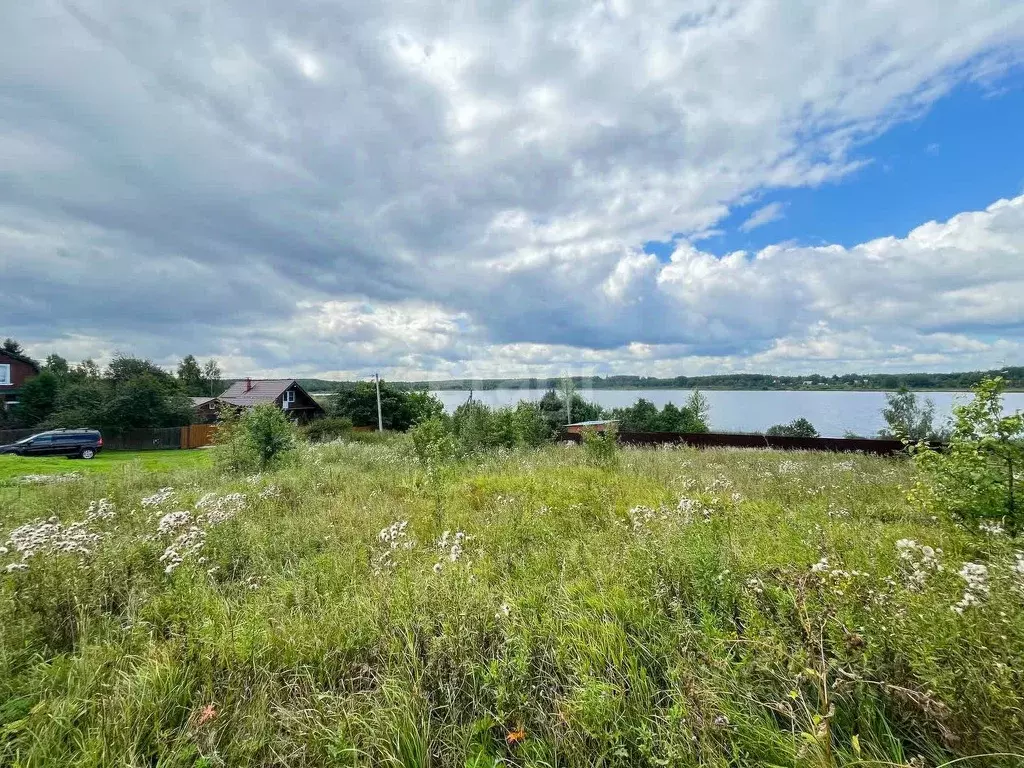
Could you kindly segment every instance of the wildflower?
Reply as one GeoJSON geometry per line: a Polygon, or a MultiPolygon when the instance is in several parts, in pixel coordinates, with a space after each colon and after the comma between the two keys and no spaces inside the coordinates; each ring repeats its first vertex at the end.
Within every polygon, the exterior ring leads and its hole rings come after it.
{"type": "Polygon", "coordinates": [[[507,617],[511,614],[511,609],[508,604],[503,602],[500,606],[498,611],[495,615],[496,618],[503,617],[507,617]]]}
{"type": "Polygon", "coordinates": [[[822,557],[818,562],[812,565],[810,569],[812,573],[827,573],[829,570],[829,563],[827,557],[822,557]]]}
{"type": "Polygon", "coordinates": [[[978,526],[979,530],[984,533],[993,536],[1003,535],[1004,529],[999,522],[991,521],[981,521],[978,526]]]}
{"type": "Polygon", "coordinates": [[[10,573],[18,571],[22,571],[27,570],[28,566],[26,563],[22,562],[8,564],[4,569],[6,573],[10,573]]]}
{"type": "Polygon", "coordinates": [[[170,487],[164,487],[159,489],[156,493],[146,497],[141,500],[142,507],[151,507],[158,506],[171,499],[174,495],[174,489],[170,487]]]}
{"type": "Polygon", "coordinates": [[[524,728],[520,726],[515,729],[508,732],[506,736],[506,742],[510,747],[523,742],[526,737],[526,732],[524,728]]]}
{"type": "Polygon", "coordinates": [[[201,726],[215,719],[217,715],[216,709],[213,704],[207,704],[200,713],[197,723],[201,726]]]}
{"type": "Polygon", "coordinates": [[[958,574],[966,583],[964,594],[960,601],[951,608],[960,615],[967,608],[980,605],[989,594],[988,571],[986,565],[968,562],[964,564],[958,574]]]}
{"type": "Polygon", "coordinates": [[[89,522],[112,519],[116,514],[116,509],[114,504],[107,498],[102,498],[98,500],[91,501],[86,511],[86,520],[89,522]]]}
{"type": "Polygon", "coordinates": [[[77,472],[54,475],[39,475],[31,474],[22,476],[18,478],[19,482],[25,484],[31,484],[52,485],[70,483],[81,479],[82,475],[77,472]]]}
{"type": "Polygon", "coordinates": [[[922,587],[930,574],[943,571],[939,558],[942,553],[941,549],[919,544],[915,541],[910,539],[901,539],[896,542],[898,557],[908,565],[905,573],[908,585],[915,590],[922,587]]]}

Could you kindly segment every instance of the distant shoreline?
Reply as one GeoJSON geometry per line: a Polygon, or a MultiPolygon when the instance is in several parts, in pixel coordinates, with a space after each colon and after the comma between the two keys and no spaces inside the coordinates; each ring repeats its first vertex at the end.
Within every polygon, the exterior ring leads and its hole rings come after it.
{"type": "MultiPolygon", "coordinates": [[[[677,386],[625,386],[613,387],[604,386],[600,387],[576,387],[576,392],[605,391],[690,391],[695,390],[729,392],[782,392],[787,393],[828,392],[842,392],[891,393],[899,389],[867,388],[813,387],[797,389],[788,388],[782,389],[722,387],[718,386],[699,386],[695,387],[677,386]]],[[[452,386],[448,387],[419,387],[416,382],[405,382],[397,381],[393,384],[415,388],[419,391],[436,392],[467,392],[480,393],[492,391],[549,391],[552,387],[537,387],[513,386],[478,388],[452,386]]],[[[942,393],[959,394],[972,392],[970,388],[940,387],[942,388],[908,388],[912,393],[942,393]]],[[[331,396],[339,393],[336,391],[314,392],[309,393],[314,396],[331,396]]],[[[1004,393],[1024,393],[1024,388],[1005,388],[1004,393]]]]}

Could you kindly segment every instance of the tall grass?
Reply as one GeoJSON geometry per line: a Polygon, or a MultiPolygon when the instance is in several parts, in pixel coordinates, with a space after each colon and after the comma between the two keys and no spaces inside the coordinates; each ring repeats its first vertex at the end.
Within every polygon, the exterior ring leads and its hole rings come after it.
{"type": "MultiPolygon", "coordinates": [[[[65,526],[88,517],[89,502],[106,497],[116,512],[90,518],[88,553],[39,549],[23,569],[0,575],[0,765],[585,766],[742,766],[939,765],[973,755],[964,765],[1020,766],[1024,656],[1024,595],[1013,542],[1004,535],[964,530],[906,503],[913,468],[900,460],[750,451],[624,450],[615,462],[595,462],[576,446],[494,453],[438,472],[422,472],[409,441],[394,437],[376,443],[332,443],[306,448],[292,466],[244,479],[203,467],[161,474],[138,470],[25,492],[2,511],[2,541],[22,524],[56,515],[65,526]],[[968,585],[958,572],[965,561],[987,565],[987,593],[960,614],[953,610],[968,585]],[[185,552],[166,516],[181,510],[203,534],[202,547],[185,552]],[[180,564],[168,571],[167,547],[179,546],[180,564]],[[928,546],[941,570],[921,560],[928,546]]],[[[11,545],[0,566],[22,561],[11,545]]]]}

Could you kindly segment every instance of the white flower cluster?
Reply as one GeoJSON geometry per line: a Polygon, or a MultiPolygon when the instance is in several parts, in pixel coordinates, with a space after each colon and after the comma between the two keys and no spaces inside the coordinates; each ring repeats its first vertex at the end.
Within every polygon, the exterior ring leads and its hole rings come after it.
{"type": "Polygon", "coordinates": [[[777,473],[785,475],[794,474],[800,471],[800,464],[789,459],[781,461],[777,468],[777,473]]]}
{"type": "Polygon", "coordinates": [[[64,526],[55,516],[44,521],[40,520],[20,526],[12,531],[6,545],[0,549],[0,554],[8,554],[12,549],[21,556],[22,563],[11,563],[4,568],[6,572],[25,570],[29,559],[41,555],[50,555],[65,554],[85,557],[92,554],[94,547],[101,540],[101,535],[89,529],[88,525],[84,520],[64,526]]]}
{"type": "Polygon", "coordinates": [[[219,524],[231,519],[244,508],[247,500],[245,494],[235,492],[221,496],[214,493],[207,493],[196,502],[195,508],[202,513],[202,520],[211,525],[219,524]]]}
{"type": "Polygon", "coordinates": [[[681,497],[677,505],[677,513],[681,515],[684,522],[689,523],[699,520],[703,522],[710,522],[714,511],[711,507],[698,499],[681,497]]]}
{"type": "Polygon", "coordinates": [[[895,544],[900,560],[904,562],[908,568],[906,574],[909,585],[914,588],[921,588],[931,573],[941,572],[943,568],[938,558],[943,554],[942,549],[920,544],[911,539],[900,539],[895,544]]]}
{"type": "Polygon", "coordinates": [[[811,566],[810,569],[812,573],[826,573],[830,571],[828,558],[823,556],[819,561],[811,566]]]}
{"type": "Polygon", "coordinates": [[[263,500],[278,498],[281,494],[280,487],[272,484],[263,489],[258,493],[258,497],[263,500]]]}
{"type": "Polygon", "coordinates": [[[86,511],[86,522],[103,521],[113,519],[116,515],[116,508],[113,502],[106,498],[91,501],[86,511]]]}
{"type": "Polygon", "coordinates": [[[247,485],[254,486],[260,484],[262,480],[262,473],[257,473],[252,475],[247,476],[246,481],[247,485]]]}
{"type": "Polygon", "coordinates": [[[174,489],[170,487],[165,487],[159,489],[155,494],[142,498],[141,503],[143,507],[155,507],[161,505],[174,497],[174,489]]]}
{"type": "MultiPolygon", "coordinates": [[[[166,547],[159,560],[165,564],[165,573],[170,575],[190,556],[198,555],[206,543],[207,528],[218,525],[231,519],[244,508],[247,500],[244,493],[232,493],[221,496],[211,492],[203,495],[195,504],[195,513],[185,510],[174,511],[163,515],[157,523],[157,534],[165,538],[173,537],[166,547]]],[[[164,495],[164,500],[169,499],[174,492],[170,489],[161,489],[160,493],[169,492],[164,495]]],[[[205,557],[200,556],[195,559],[200,564],[206,562],[205,557]]]]}
{"type": "Polygon", "coordinates": [[[844,472],[849,471],[853,471],[855,467],[853,460],[842,460],[836,462],[832,465],[833,469],[844,472]]]}
{"type": "Polygon", "coordinates": [[[1014,551],[1015,563],[1011,568],[1017,580],[1018,587],[1024,592],[1024,551],[1014,551]]]}
{"type": "Polygon", "coordinates": [[[70,473],[51,475],[39,475],[31,474],[22,476],[18,478],[19,482],[25,484],[55,485],[73,482],[81,479],[82,475],[76,471],[70,473]]]}
{"type": "Polygon", "coordinates": [[[747,588],[758,595],[763,594],[765,586],[761,579],[757,577],[751,577],[747,579],[746,584],[747,588]]]}
{"type": "Polygon", "coordinates": [[[375,572],[379,573],[383,570],[394,566],[393,554],[400,550],[412,550],[416,545],[415,539],[409,537],[407,532],[408,524],[407,520],[398,521],[383,529],[378,534],[378,539],[384,550],[378,555],[375,566],[375,572]]]}
{"type": "Polygon", "coordinates": [[[1004,528],[999,522],[982,520],[979,524],[978,527],[980,531],[991,536],[998,536],[1004,534],[1004,528]]]}
{"type": "MultiPolygon", "coordinates": [[[[183,511],[164,516],[161,521],[161,531],[181,530],[166,548],[159,561],[165,564],[165,573],[169,575],[184,562],[187,557],[197,554],[203,547],[205,543],[205,531],[196,524],[190,513],[183,511]]],[[[199,558],[199,562],[204,562],[203,558],[199,558]]]]}
{"type": "Polygon", "coordinates": [[[961,577],[966,583],[964,594],[960,601],[951,608],[960,615],[966,609],[980,604],[989,594],[988,571],[986,565],[968,562],[964,564],[959,573],[961,577]]]}
{"type": "Polygon", "coordinates": [[[453,533],[449,530],[445,530],[437,543],[437,548],[444,553],[444,558],[436,563],[433,568],[435,573],[440,571],[443,567],[444,559],[451,563],[455,563],[462,557],[464,550],[464,546],[469,537],[462,531],[457,531],[453,533]]]}

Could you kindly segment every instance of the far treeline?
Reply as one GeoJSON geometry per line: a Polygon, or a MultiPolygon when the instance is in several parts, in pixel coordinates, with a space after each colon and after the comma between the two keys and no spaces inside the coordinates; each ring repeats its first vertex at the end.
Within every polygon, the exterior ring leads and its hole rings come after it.
{"type": "MultiPolygon", "coordinates": [[[[1024,390],[1024,367],[1018,366],[996,370],[942,373],[884,373],[868,374],[775,376],[766,374],[730,374],[703,376],[653,377],[625,375],[602,377],[571,377],[577,389],[693,389],[718,390],[868,390],[897,391],[901,389],[928,391],[969,390],[986,380],[998,377],[1005,381],[1005,390],[1024,390]]],[[[396,387],[414,390],[455,390],[459,391],[507,389],[551,390],[561,386],[562,378],[513,378],[509,379],[456,379],[436,381],[395,382],[396,387]]],[[[299,381],[308,391],[327,392],[343,391],[352,387],[352,383],[318,379],[305,379],[299,381]]]]}

